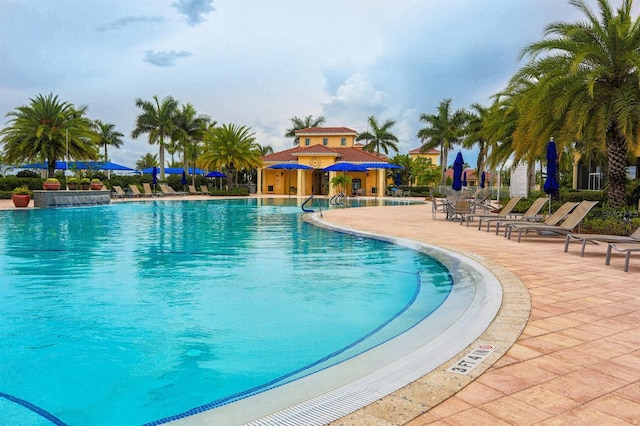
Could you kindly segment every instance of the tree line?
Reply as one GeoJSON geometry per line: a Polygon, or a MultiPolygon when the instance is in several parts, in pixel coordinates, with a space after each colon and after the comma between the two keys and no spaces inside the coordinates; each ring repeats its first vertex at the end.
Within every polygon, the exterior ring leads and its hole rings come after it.
{"type": "MultiPolygon", "coordinates": [[[[581,12],[584,19],[578,23],[553,22],[546,27],[543,39],[526,46],[520,54],[526,62],[511,79],[505,89],[494,95],[490,107],[472,104],[469,110],[461,109],[453,111],[451,98],[441,101],[435,114],[421,114],[419,120],[426,125],[416,135],[421,141],[423,151],[438,147],[441,151],[441,179],[444,183],[449,151],[458,145],[468,148],[479,147],[477,170],[498,167],[509,159],[533,161],[542,158],[549,139],[554,137],[560,153],[577,153],[587,160],[606,161],[608,177],[607,197],[611,208],[622,208],[625,203],[628,159],[640,143],[640,21],[632,15],[633,0],[622,0],[615,10],[608,0],[598,0],[598,11],[593,11],[581,0],[569,0],[581,12]]],[[[272,148],[259,146],[250,128],[233,124],[219,125],[207,116],[198,114],[191,104],[182,105],[171,96],[160,99],[155,95],[151,101],[135,99],[141,111],[131,135],[135,139],[146,134],[150,144],[158,145],[160,174],[164,176],[165,152],[181,155],[184,167],[197,166],[234,172],[236,182],[239,170],[250,170],[261,165],[260,157],[271,152],[272,148]]],[[[78,159],[96,159],[104,149],[104,159],[108,160],[107,146],[120,147],[123,135],[110,124],[87,119],[85,106],[78,108],[51,95],[33,97],[30,104],[8,113],[9,125],[0,131],[6,162],[49,161],[49,176],[54,174],[55,161],[66,156],[78,159]]],[[[398,139],[392,132],[393,120],[380,121],[371,115],[368,120],[369,130],[360,134],[357,139],[365,142],[364,149],[379,154],[397,150],[398,139]]],[[[291,118],[292,126],[284,136],[294,138],[294,145],[299,143],[295,130],[322,125],[324,117],[291,118]]],[[[140,161],[155,162],[157,157],[150,155],[140,161]]]]}

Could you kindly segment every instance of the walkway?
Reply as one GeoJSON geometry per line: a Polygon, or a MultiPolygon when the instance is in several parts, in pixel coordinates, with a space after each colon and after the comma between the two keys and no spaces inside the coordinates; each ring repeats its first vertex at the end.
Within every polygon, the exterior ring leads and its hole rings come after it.
{"type": "Polygon", "coordinates": [[[563,253],[564,239],[544,237],[525,237],[521,244],[490,233],[443,220],[442,215],[433,222],[430,204],[421,205],[331,210],[324,215],[327,222],[365,232],[380,233],[433,244],[472,256],[483,263],[502,265],[522,280],[530,292],[532,307],[530,317],[516,343],[496,362],[474,381],[442,402],[431,403],[432,396],[448,387],[452,373],[441,372],[428,386],[429,392],[411,392],[413,384],[332,424],[337,425],[402,425],[417,426],[433,424],[460,425],[528,425],[532,424],[567,425],[619,425],[640,424],[640,256],[632,257],[628,274],[623,271],[623,255],[614,256],[610,266],[604,265],[606,246],[588,246],[584,259],[579,257],[579,245],[570,246],[569,253],[563,253]]]}

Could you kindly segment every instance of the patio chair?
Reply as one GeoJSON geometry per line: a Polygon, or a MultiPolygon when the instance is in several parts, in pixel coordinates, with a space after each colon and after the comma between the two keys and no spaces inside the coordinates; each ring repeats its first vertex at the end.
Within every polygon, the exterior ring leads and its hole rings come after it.
{"type": "Polygon", "coordinates": [[[602,243],[640,243],[640,227],[629,236],[598,234],[587,234],[571,233],[567,234],[564,250],[564,252],[568,252],[569,243],[572,241],[577,241],[581,242],[581,252],[580,256],[583,258],[587,242],[595,244],[602,243]]]}
{"type": "Polygon", "coordinates": [[[202,193],[198,191],[197,191],[195,186],[193,185],[188,185],[189,193],[191,195],[199,195],[202,193]]]}
{"type": "Polygon", "coordinates": [[[149,183],[143,183],[144,195],[147,196],[152,197],[156,195],[164,195],[162,194],[154,194],[149,183]]]}
{"type": "Polygon", "coordinates": [[[209,195],[208,187],[205,185],[201,185],[200,190],[201,188],[201,193],[204,195],[209,195]]]}
{"type": "Polygon", "coordinates": [[[637,243],[609,243],[608,245],[606,258],[605,262],[606,266],[610,264],[611,253],[613,249],[614,250],[625,253],[625,257],[624,272],[628,272],[630,256],[631,252],[640,252],[640,242],[637,243]]]}
{"type": "Polygon", "coordinates": [[[126,194],[120,186],[114,185],[112,189],[113,189],[112,197],[115,198],[124,198],[127,196],[126,194]]]}
{"type": "MultiPolygon", "coordinates": [[[[553,213],[540,223],[547,225],[556,225],[560,223],[579,203],[575,202],[567,202],[562,205],[553,213]]],[[[501,225],[505,225],[505,232],[504,236],[507,237],[509,229],[508,229],[511,225],[524,224],[531,223],[531,221],[515,220],[506,219],[498,221],[496,225],[496,236],[498,233],[501,225]]]]}
{"type": "Polygon", "coordinates": [[[456,200],[452,202],[448,202],[447,219],[454,221],[458,219],[460,220],[460,224],[468,220],[468,215],[472,214],[471,201],[462,199],[460,200],[456,200]]]}
{"type": "Polygon", "coordinates": [[[142,197],[143,195],[140,191],[136,184],[129,184],[129,188],[131,192],[134,197],[142,197]]]}
{"type": "Polygon", "coordinates": [[[403,195],[403,190],[399,189],[394,190],[392,196],[395,197],[402,197],[403,195]]]}
{"type": "Polygon", "coordinates": [[[432,207],[432,219],[435,220],[437,219],[437,213],[447,213],[448,201],[445,199],[441,199],[433,198],[431,199],[432,207]]]}
{"type": "Polygon", "coordinates": [[[496,222],[496,236],[499,231],[499,224],[504,224],[510,222],[520,222],[524,221],[529,222],[531,221],[538,222],[542,220],[542,216],[539,214],[541,210],[548,201],[548,197],[540,197],[533,202],[529,208],[523,214],[513,213],[509,214],[515,217],[513,219],[507,218],[484,217],[480,219],[478,229],[480,229],[482,221],[486,222],[487,226],[487,232],[488,232],[492,223],[496,222]]]}
{"type": "Polygon", "coordinates": [[[531,223],[509,224],[508,227],[508,238],[510,239],[513,230],[518,230],[518,242],[520,242],[524,230],[526,235],[530,231],[535,231],[537,235],[561,236],[565,236],[576,228],[586,216],[589,212],[597,203],[597,201],[582,201],[572,212],[567,215],[560,225],[547,225],[543,223],[531,223]]]}
{"type": "Polygon", "coordinates": [[[480,231],[482,224],[482,222],[488,218],[507,218],[515,207],[522,197],[520,196],[513,196],[504,206],[498,213],[488,214],[472,214],[468,215],[467,220],[467,227],[469,224],[469,222],[476,218],[479,219],[478,228],[480,231]]]}

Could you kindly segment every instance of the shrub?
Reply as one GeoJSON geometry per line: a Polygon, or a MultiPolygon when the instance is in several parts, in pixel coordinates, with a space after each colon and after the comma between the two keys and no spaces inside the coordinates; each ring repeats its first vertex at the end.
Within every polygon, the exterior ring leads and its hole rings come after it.
{"type": "Polygon", "coordinates": [[[30,170],[22,170],[17,173],[16,172],[16,177],[23,178],[38,178],[40,177],[38,173],[34,171],[30,170]]]}
{"type": "Polygon", "coordinates": [[[18,195],[27,195],[32,196],[32,192],[28,187],[24,186],[20,186],[13,189],[12,193],[18,195]]]}

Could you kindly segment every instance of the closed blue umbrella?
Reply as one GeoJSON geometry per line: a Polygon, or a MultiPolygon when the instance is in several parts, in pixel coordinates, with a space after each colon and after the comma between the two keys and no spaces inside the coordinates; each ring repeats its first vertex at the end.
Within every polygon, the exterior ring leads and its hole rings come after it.
{"type": "Polygon", "coordinates": [[[183,186],[184,187],[187,183],[187,179],[185,171],[183,169],[182,173],[182,177],[181,182],[183,186]]]}
{"type": "Polygon", "coordinates": [[[547,174],[546,179],[544,185],[544,190],[549,196],[549,213],[551,213],[551,196],[559,191],[559,183],[556,177],[557,167],[557,153],[555,141],[552,137],[548,143],[546,156],[547,162],[547,174]]]}
{"type": "Polygon", "coordinates": [[[481,175],[480,186],[481,188],[485,188],[485,184],[486,176],[484,170],[481,175]]]}
{"type": "Polygon", "coordinates": [[[467,179],[467,175],[465,170],[463,173],[462,186],[468,186],[467,179]]]}
{"type": "Polygon", "coordinates": [[[461,152],[458,152],[455,160],[453,166],[453,176],[452,189],[459,192],[462,188],[462,177],[463,167],[464,161],[461,152]]]}
{"type": "Polygon", "coordinates": [[[158,183],[157,174],[158,172],[157,167],[154,166],[152,170],[152,182],[154,186],[158,183]]]}

